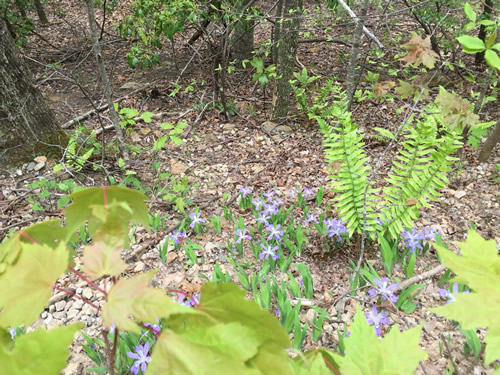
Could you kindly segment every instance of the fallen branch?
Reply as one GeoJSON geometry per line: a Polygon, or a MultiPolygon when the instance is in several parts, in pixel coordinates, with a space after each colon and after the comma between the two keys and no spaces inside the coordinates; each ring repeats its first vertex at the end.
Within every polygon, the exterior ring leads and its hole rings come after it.
{"type": "Polygon", "coordinates": [[[439,273],[440,273],[446,270],[446,267],[441,264],[430,270],[419,275],[414,276],[402,282],[395,290],[396,291],[401,290],[407,286],[424,280],[432,277],[439,273]]]}
{"type": "MultiPolygon", "coordinates": [[[[363,27],[363,32],[368,36],[376,43],[379,48],[383,49],[385,48],[382,43],[378,40],[370,30],[364,26],[363,27]]],[[[338,0],[338,2],[348,13],[355,21],[357,25],[359,19],[346,3],[342,0],[338,0]]]]}
{"type": "MultiPolygon", "coordinates": [[[[67,122],[61,126],[64,130],[86,119],[92,115],[97,112],[102,112],[108,108],[108,104],[104,104],[96,109],[93,109],[67,122]]],[[[158,82],[160,80],[156,80],[156,81],[149,83],[144,86],[129,93],[113,101],[113,103],[118,103],[128,98],[133,95],[150,87],[158,82]]]]}

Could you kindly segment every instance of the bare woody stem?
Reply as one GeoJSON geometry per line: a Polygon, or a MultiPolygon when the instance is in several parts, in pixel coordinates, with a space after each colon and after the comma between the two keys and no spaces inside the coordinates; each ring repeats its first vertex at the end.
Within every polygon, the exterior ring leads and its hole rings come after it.
{"type": "Polygon", "coordinates": [[[78,271],[70,265],[68,265],[68,268],[79,277],[83,280],[85,281],[95,289],[99,291],[105,295],[106,296],[107,296],[107,292],[99,287],[84,275],[78,271]]]}

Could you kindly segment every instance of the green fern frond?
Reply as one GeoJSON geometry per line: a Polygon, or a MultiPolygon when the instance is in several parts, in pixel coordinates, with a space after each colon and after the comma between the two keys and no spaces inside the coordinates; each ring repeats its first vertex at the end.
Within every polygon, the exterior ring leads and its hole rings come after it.
{"type": "Polygon", "coordinates": [[[450,169],[450,165],[457,159],[450,156],[461,144],[454,133],[450,133],[436,140],[435,124],[431,121],[417,121],[415,128],[408,126],[404,141],[398,155],[394,161],[391,172],[386,179],[391,185],[384,189],[387,206],[383,209],[384,219],[388,223],[386,228],[392,236],[396,237],[405,227],[412,227],[414,222],[417,218],[421,207],[430,207],[428,201],[437,201],[440,194],[438,190],[445,187],[448,183],[446,174],[450,169]]]}
{"type": "MultiPolygon", "coordinates": [[[[338,99],[327,109],[328,116],[316,117],[324,137],[324,146],[328,163],[333,164],[332,172],[330,176],[333,180],[332,189],[336,194],[334,198],[339,217],[345,222],[350,235],[356,232],[361,232],[363,228],[365,191],[369,178],[370,168],[367,164],[369,158],[363,148],[364,143],[362,141],[364,134],[359,131],[357,125],[353,123],[350,112],[346,111],[345,96],[340,94],[338,99]],[[334,125],[328,124],[324,119],[332,116],[334,125]]],[[[366,215],[367,223],[366,230],[370,232],[374,231],[375,225],[375,207],[377,199],[376,190],[369,186],[366,197],[366,215]]]]}

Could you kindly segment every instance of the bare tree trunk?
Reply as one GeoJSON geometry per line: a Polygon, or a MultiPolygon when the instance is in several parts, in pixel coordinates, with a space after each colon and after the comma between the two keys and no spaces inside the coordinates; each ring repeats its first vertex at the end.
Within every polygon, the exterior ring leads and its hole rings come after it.
{"type": "Polygon", "coordinates": [[[272,54],[272,58],[273,64],[277,65],[278,59],[278,48],[277,44],[278,44],[280,37],[280,29],[281,25],[282,13],[283,4],[284,0],[278,0],[277,6],[275,14],[275,21],[272,32],[272,48],[271,46],[272,54]]]}
{"type": "Polygon", "coordinates": [[[19,51],[4,20],[0,17],[0,167],[13,166],[41,154],[49,157],[55,155],[60,156],[69,139],[58,125],[54,114],[45,101],[41,93],[33,84],[32,76],[26,63],[19,55],[19,51]]]}
{"type": "Polygon", "coordinates": [[[233,45],[231,49],[237,61],[240,62],[246,59],[250,59],[252,57],[252,53],[254,49],[254,20],[245,20],[245,15],[248,11],[248,9],[256,0],[243,0],[240,6],[239,22],[236,23],[233,34],[233,45]]]}
{"type": "Polygon", "coordinates": [[[363,27],[369,4],[369,0],[363,0],[361,11],[361,15],[356,20],[356,26],[354,34],[349,62],[347,69],[347,76],[346,83],[347,85],[346,92],[348,103],[348,109],[350,109],[352,102],[354,94],[356,83],[356,70],[359,53],[361,39],[363,32],[363,27]]]}
{"type": "Polygon", "coordinates": [[[279,80],[278,78],[275,91],[275,96],[273,99],[273,118],[280,121],[285,119],[289,111],[291,87],[289,82],[293,77],[293,72],[295,65],[296,56],[298,41],[298,36],[302,13],[303,0],[284,0],[283,9],[284,18],[280,27],[281,40],[278,49],[278,62],[277,66],[279,80]]]}
{"type": "Polygon", "coordinates": [[[495,125],[493,129],[489,135],[482,148],[479,155],[478,160],[481,164],[487,161],[491,155],[492,152],[497,143],[500,141],[500,118],[495,125]]]}
{"type": "Polygon", "coordinates": [[[25,5],[24,0],[16,0],[15,2],[17,6],[22,17],[27,17],[25,5]]]}
{"type": "Polygon", "coordinates": [[[128,162],[129,156],[124,139],[118,115],[115,110],[112,98],[112,91],[103,60],[101,48],[98,40],[98,36],[96,26],[94,9],[92,0],[85,0],[87,7],[89,24],[93,45],[93,50],[96,57],[97,64],[101,78],[107,103],[111,118],[116,134],[118,142],[118,146],[122,154],[123,159],[128,162]]]}
{"type": "Polygon", "coordinates": [[[48,24],[49,22],[42,5],[41,4],[40,0],[34,0],[34,5],[38,16],[41,23],[44,24],[48,24]]]}

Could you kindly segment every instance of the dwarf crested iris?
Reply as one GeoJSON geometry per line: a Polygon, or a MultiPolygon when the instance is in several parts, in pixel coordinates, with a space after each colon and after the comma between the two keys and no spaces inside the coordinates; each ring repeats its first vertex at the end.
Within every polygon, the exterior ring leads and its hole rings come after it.
{"type": "Polygon", "coordinates": [[[271,244],[266,247],[266,245],[262,243],[260,245],[263,250],[262,251],[259,255],[260,260],[261,259],[269,259],[270,255],[274,261],[275,260],[279,258],[280,256],[279,252],[276,251],[280,248],[276,244],[273,248],[271,244]]]}
{"type": "Polygon", "coordinates": [[[303,193],[302,191],[302,195],[306,198],[311,197],[313,197],[317,194],[315,193],[313,188],[309,189],[310,188],[304,188],[303,193]]]}
{"type": "Polygon", "coordinates": [[[266,229],[270,232],[270,233],[267,238],[268,241],[275,240],[279,242],[280,242],[284,233],[284,231],[279,229],[281,228],[281,224],[276,224],[278,225],[268,225],[266,229]]]}
{"type": "Polygon", "coordinates": [[[266,202],[259,197],[256,201],[256,199],[252,200],[252,203],[255,207],[257,211],[260,210],[260,209],[266,202]]]}
{"type": "MultiPolygon", "coordinates": [[[[452,287],[452,292],[446,289],[439,289],[439,294],[443,297],[447,298],[446,304],[448,304],[456,301],[455,295],[459,293],[459,287],[458,283],[454,283],[452,287]]],[[[469,291],[465,291],[461,294],[465,294],[469,293],[469,291]]]]}
{"type": "Polygon", "coordinates": [[[382,277],[379,279],[373,276],[373,280],[377,287],[368,290],[368,294],[373,298],[379,295],[381,296],[383,300],[390,299],[394,303],[398,302],[398,297],[394,294],[393,290],[397,289],[400,283],[389,284],[389,279],[386,277],[382,277]]]}
{"type": "Polygon", "coordinates": [[[241,193],[243,198],[245,198],[250,194],[252,193],[252,189],[246,185],[245,186],[240,188],[239,192],[241,193]]]}
{"type": "Polygon", "coordinates": [[[378,336],[380,336],[382,331],[381,328],[381,324],[390,324],[390,323],[387,319],[386,315],[382,312],[378,313],[376,305],[372,305],[372,311],[368,313],[365,314],[367,321],[370,325],[374,325],[377,337],[378,336]]]}
{"type": "Polygon", "coordinates": [[[342,241],[341,233],[342,234],[348,233],[347,229],[343,223],[340,220],[333,218],[322,221],[326,227],[326,234],[330,237],[336,236],[337,241],[340,242],[342,241]]]}
{"type": "Polygon", "coordinates": [[[242,242],[242,240],[251,240],[252,238],[250,235],[246,234],[247,230],[245,227],[242,231],[242,229],[239,228],[235,231],[235,235],[238,237],[235,243],[238,244],[242,242]]]}
{"type": "Polygon", "coordinates": [[[269,215],[267,215],[265,211],[259,213],[259,217],[255,220],[258,222],[263,224],[267,226],[269,225],[269,222],[267,220],[271,218],[269,215]]]}
{"type": "Polygon", "coordinates": [[[132,366],[130,370],[134,375],[137,375],[139,371],[139,367],[143,374],[146,372],[148,363],[152,362],[151,361],[151,357],[147,355],[149,351],[149,342],[147,342],[143,345],[136,345],[136,353],[132,352],[126,352],[127,356],[136,360],[132,366]]]}
{"type": "Polygon", "coordinates": [[[404,243],[407,248],[410,248],[410,254],[413,254],[417,248],[422,250],[423,248],[421,243],[425,238],[424,234],[420,232],[414,227],[411,232],[407,230],[404,230],[403,233],[404,243]]]}
{"type": "Polygon", "coordinates": [[[192,221],[190,225],[190,228],[194,228],[196,224],[200,224],[205,222],[207,221],[203,218],[201,218],[201,214],[199,211],[198,213],[194,212],[189,215],[192,221]]]}
{"type": "Polygon", "coordinates": [[[269,200],[273,199],[272,198],[275,194],[275,192],[271,190],[267,190],[269,191],[263,193],[264,197],[269,200]]]}
{"type": "Polygon", "coordinates": [[[305,222],[306,223],[315,222],[313,223],[319,224],[318,215],[316,214],[308,213],[305,222]]]}
{"type": "Polygon", "coordinates": [[[172,240],[175,240],[175,243],[178,244],[179,244],[180,240],[178,239],[183,238],[187,237],[186,236],[186,233],[182,231],[178,230],[176,230],[168,237],[172,240]]]}

